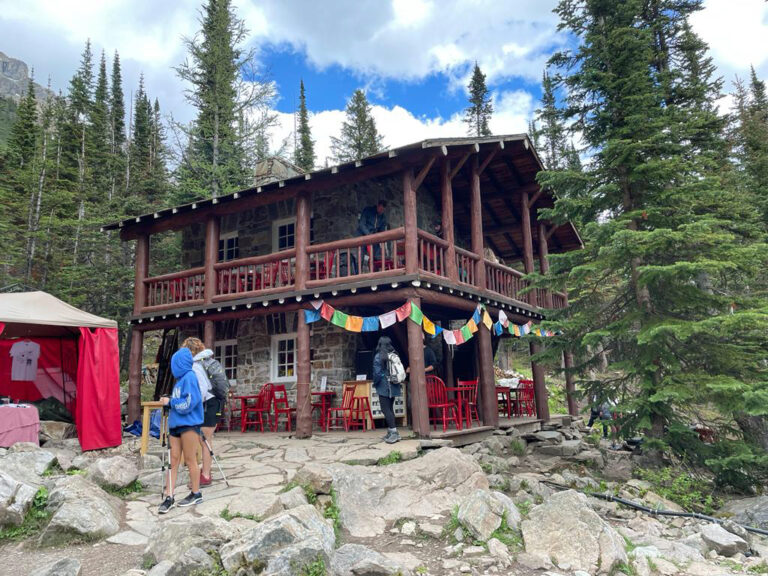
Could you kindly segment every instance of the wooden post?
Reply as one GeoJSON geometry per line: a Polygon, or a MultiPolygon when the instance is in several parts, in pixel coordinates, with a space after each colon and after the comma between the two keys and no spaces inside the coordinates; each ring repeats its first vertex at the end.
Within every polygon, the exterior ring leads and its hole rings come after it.
{"type": "Polygon", "coordinates": [[[204,276],[205,285],[204,290],[204,299],[206,304],[211,304],[216,293],[216,272],[214,266],[218,260],[219,240],[219,218],[213,215],[209,215],[206,221],[206,234],[204,260],[205,275],[204,276]]]}
{"type": "MultiPolygon", "coordinates": [[[[543,275],[549,273],[548,252],[548,243],[546,233],[546,226],[544,222],[538,221],[539,254],[540,273],[543,275]]],[[[544,293],[544,307],[551,309],[553,308],[553,302],[551,290],[546,290],[544,293]]]]}
{"type": "Polygon", "coordinates": [[[473,154],[471,161],[471,191],[470,202],[471,224],[471,250],[480,258],[476,261],[475,276],[475,286],[482,290],[486,290],[486,278],[484,252],[484,245],[482,221],[482,210],[479,167],[478,162],[478,154],[473,154]]]}
{"type": "Polygon", "coordinates": [[[413,186],[414,174],[412,169],[407,169],[403,171],[404,213],[405,246],[406,274],[416,274],[419,268],[418,255],[417,212],[417,207],[416,192],[413,186]]]}
{"type": "Polygon", "coordinates": [[[141,407],[142,360],[143,354],[143,332],[134,327],[131,331],[131,345],[129,359],[129,374],[128,407],[127,415],[128,423],[132,423],[140,417],[141,407]]]}
{"type": "MultiPolygon", "coordinates": [[[[299,309],[298,314],[296,371],[297,379],[297,438],[308,438],[312,436],[311,393],[310,395],[311,373],[310,350],[310,326],[305,322],[304,311],[299,309]]],[[[304,192],[298,194],[296,198],[296,231],[295,246],[296,250],[295,277],[296,290],[304,290],[309,276],[309,257],[307,252],[310,242],[310,228],[311,198],[309,193],[304,192]]]]}
{"type": "Polygon", "coordinates": [[[204,323],[203,341],[206,348],[213,350],[215,345],[215,325],[214,321],[210,320],[206,320],[204,323]]]}
{"type": "Polygon", "coordinates": [[[149,259],[149,245],[150,239],[148,235],[142,235],[137,237],[135,249],[135,273],[134,296],[134,315],[140,314],[143,309],[147,304],[146,297],[146,287],[143,281],[148,277],[149,259]]]}
{"type": "MultiPolygon", "coordinates": [[[[430,437],[430,432],[428,406],[426,387],[424,357],[424,345],[422,328],[413,321],[406,319],[408,340],[408,349],[410,372],[410,383],[409,390],[411,401],[412,428],[417,437],[430,437]]],[[[412,298],[411,302],[421,307],[421,298],[412,298]]]]}
{"type": "Polygon", "coordinates": [[[451,164],[449,159],[445,158],[441,164],[441,203],[442,213],[441,224],[443,232],[443,238],[448,244],[445,255],[445,266],[447,277],[454,282],[458,282],[458,270],[456,261],[455,248],[454,216],[452,186],[450,175],[451,164]]]}
{"type": "MultiPolygon", "coordinates": [[[[529,198],[528,189],[523,189],[521,195],[521,208],[524,255],[524,269],[527,274],[535,271],[529,198]]],[[[540,364],[532,362],[535,402],[538,418],[545,421],[549,421],[548,395],[543,368],[540,364]]],[[[527,293],[527,301],[533,307],[538,307],[538,299],[535,290],[527,293]]],[[[540,352],[540,344],[531,342],[530,347],[530,352],[532,356],[540,352]]]]}

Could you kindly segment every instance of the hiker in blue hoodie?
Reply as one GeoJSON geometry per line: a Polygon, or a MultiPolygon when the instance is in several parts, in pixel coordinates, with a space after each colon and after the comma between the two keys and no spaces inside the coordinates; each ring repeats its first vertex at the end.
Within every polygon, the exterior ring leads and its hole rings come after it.
{"type": "Polygon", "coordinates": [[[173,494],[182,453],[190,475],[190,494],[178,503],[179,508],[202,503],[202,495],[200,491],[200,473],[196,459],[197,449],[200,443],[201,425],[203,421],[203,403],[196,375],[193,371],[193,357],[189,349],[182,348],[172,355],[171,368],[176,381],[170,398],[166,397],[161,398],[163,404],[170,407],[168,422],[171,452],[171,481],[159,510],[160,515],[166,513],[175,505],[173,494]]]}

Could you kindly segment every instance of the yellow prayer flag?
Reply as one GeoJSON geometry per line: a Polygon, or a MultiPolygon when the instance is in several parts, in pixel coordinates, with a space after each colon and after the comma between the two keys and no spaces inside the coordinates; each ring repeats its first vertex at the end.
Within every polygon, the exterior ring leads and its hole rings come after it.
{"type": "Polygon", "coordinates": [[[470,332],[474,334],[474,333],[478,331],[478,327],[474,320],[472,319],[471,318],[467,324],[469,328],[470,332]]]}
{"type": "Polygon", "coordinates": [[[422,325],[425,332],[431,335],[434,335],[436,330],[435,329],[435,324],[425,316],[423,318],[423,323],[422,325]]]}
{"type": "Polygon", "coordinates": [[[362,329],[363,319],[362,317],[354,316],[350,315],[346,320],[345,327],[346,330],[354,332],[361,332],[362,329]]]}
{"type": "Polygon", "coordinates": [[[488,312],[484,309],[483,312],[483,318],[482,320],[484,325],[490,330],[493,326],[493,322],[488,312]]]}

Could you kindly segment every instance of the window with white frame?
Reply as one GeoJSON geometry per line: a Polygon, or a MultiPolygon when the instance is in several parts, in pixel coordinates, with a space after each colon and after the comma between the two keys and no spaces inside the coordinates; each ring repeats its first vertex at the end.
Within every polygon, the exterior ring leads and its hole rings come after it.
{"type": "Polygon", "coordinates": [[[216,342],[214,348],[214,354],[216,358],[221,364],[225,371],[226,376],[228,380],[236,380],[237,376],[238,350],[237,339],[230,339],[228,340],[221,340],[216,342]]]}
{"type": "Polygon", "coordinates": [[[237,231],[221,234],[219,239],[218,256],[218,261],[223,262],[233,260],[239,258],[239,240],[237,231]]]}
{"type": "Polygon", "coordinates": [[[285,334],[272,337],[271,364],[272,380],[278,382],[291,381],[295,381],[296,341],[296,333],[292,334],[285,334]]]}
{"type": "MultiPolygon", "coordinates": [[[[273,221],[273,234],[272,238],[273,246],[273,252],[291,249],[295,247],[296,227],[296,220],[294,216],[290,218],[282,219],[273,221]]],[[[310,219],[310,243],[314,242],[314,222],[312,216],[310,219]]]]}

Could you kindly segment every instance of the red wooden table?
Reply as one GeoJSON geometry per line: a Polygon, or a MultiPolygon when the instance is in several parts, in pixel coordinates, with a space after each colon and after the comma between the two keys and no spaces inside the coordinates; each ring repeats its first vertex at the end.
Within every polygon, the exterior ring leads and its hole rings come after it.
{"type": "Polygon", "coordinates": [[[327,417],[327,412],[331,405],[332,400],[335,395],[335,391],[311,391],[311,396],[319,396],[319,402],[312,402],[312,408],[316,407],[320,409],[318,424],[321,430],[325,430],[325,426],[327,417]]]}
{"type": "Polygon", "coordinates": [[[470,405],[471,393],[473,390],[473,386],[456,386],[452,387],[446,387],[446,391],[455,393],[457,402],[460,422],[464,419],[467,428],[471,428],[471,420],[470,405]],[[462,412],[462,408],[464,408],[464,412],[462,412]]]}

